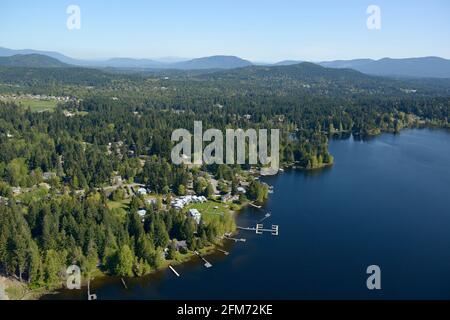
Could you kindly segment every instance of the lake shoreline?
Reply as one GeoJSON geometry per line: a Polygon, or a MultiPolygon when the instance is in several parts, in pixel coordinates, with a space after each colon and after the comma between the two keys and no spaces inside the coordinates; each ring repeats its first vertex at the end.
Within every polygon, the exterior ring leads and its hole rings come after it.
{"type": "MultiPolygon", "coordinates": [[[[191,256],[184,259],[178,263],[172,263],[172,265],[180,265],[189,262],[193,260],[194,256],[191,256]]],[[[249,207],[249,203],[245,204],[247,205],[241,207],[239,211],[232,213],[235,215],[237,215],[243,211],[244,209],[249,207]]],[[[213,253],[217,247],[217,244],[216,246],[212,246],[210,252],[206,253],[205,254],[204,252],[205,256],[213,253]]],[[[433,128],[412,128],[414,129],[408,128],[403,128],[405,129],[401,131],[408,130],[412,130],[419,129],[417,130],[426,129],[435,129],[433,128]]],[[[152,271],[152,273],[155,273],[159,271],[166,270],[168,266],[164,266],[166,267],[162,268],[152,271]]],[[[294,170],[305,171],[316,171],[317,169],[310,170],[308,169],[306,170],[298,168],[294,170]]],[[[117,277],[112,277],[107,275],[104,277],[109,278],[115,278],[117,277]]],[[[393,135],[398,135],[395,133],[387,132],[385,133],[390,133],[393,135]]],[[[100,278],[95,279],[100,281],[100,278]]],[[[138,279],[142,277],[137,277],[137,280],[138,279]]],[[[339,140],[341,139],[336,139],[339,140]]],[[[347,140],[349,139],[344,139],[347,140]]],[[[136,279],[136,278],[132,278],[135,279],[136,279]]]]}
{"type": "MultiPolygon", "coordinates": [[[[127,277],[122,277],[114,275],[111,275],[99,269],[96,270],[96,275],[91,280],[91,285],[97,281],[101,281],[107,279],[119,279],[119,278],[127,280],[128,279],[137,279],[147,277],[162,271],[169,269],[169,266],[178,266],[187,263],[191,262],[199,256],[194,252],[189,251],[188,253],[181,255],[182,259],[177,261],[175,260],[165,261],[163,265],[159,268],[155,269],[148,273],[141,276],[127,277]]],[[[202,256],[208,256],[216,252],[218,248],[224,247],[224,242],[227,240],[224,236],[218,240],[218,242],[197,250],[202,256]]],[[[40,294],[35,296],[33,300],[40,300],[43,296],[52,295],[59,295],[61,290],[68,289],[62,283],[61,286],[52,290],[46,289],[40,294]]],[[[240,205],[238,210],[230,210],[230,213],[233,217],[236,221],[236,216],[241,212],[247,208],[252,205],[253,202],[247,201],[240,205]]],[[[86,289],[87,287],[87,282],[85,279],[82,283],[81,290],[86,289]]],[[[238,233],[237,228],[230,234],[234,235],[238,233]]]]}

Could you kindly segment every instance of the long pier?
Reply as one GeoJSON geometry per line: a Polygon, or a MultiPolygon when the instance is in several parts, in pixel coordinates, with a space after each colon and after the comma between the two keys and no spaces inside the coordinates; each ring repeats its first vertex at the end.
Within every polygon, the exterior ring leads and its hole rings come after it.
{"type": "Polygon", "coordinates": [[[174,274],[178,277],[180,277],[180,275],[170,264],[169,267],[174,274]]]}
{"type": "Polygon", "coordinates": [[[259,206],[253,203],[249,203],[249,205],[255,208],[260,209],[263,207],[261,206],[259,206]]]}

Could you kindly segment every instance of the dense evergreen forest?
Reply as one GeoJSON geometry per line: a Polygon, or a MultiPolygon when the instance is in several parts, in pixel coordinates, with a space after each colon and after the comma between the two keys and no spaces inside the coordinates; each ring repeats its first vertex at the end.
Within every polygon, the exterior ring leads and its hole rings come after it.
{"type": "Polygon", "coordinates": [[[197,223],[183,211],[170,208],[170,199],[186,194],[187,188],[210,199],[214,198],[210,176],[219,181],[219,193],[237,195],[237,187],[243,178],[248,185],[247,194],[238,196],[237,203],[248,201],[262,202],[267,196],[267,187],[249,176],[250,166],[209,165],[196,168],[175,165],[170,162],[171,134],[174,129],[185,128],[192,132],[194,121],[202,121],[204,128],[260,128],[281,130],[281,165],[313,169],[333,164],[333,157],[328,151],[328,139],[334,135],[354,135],[361,138],[385,132],[398,133],[402,128],[423,125],[450,127],[450,80],[398,80],[368,76],[352,70],[328,69],[312,64],[305,63],[286,67],[248,67],[225,71],[193,71],[125,72],[77,68],[0,68],[0,97],[18,97],[42,95],[71,97],[51,111],[39,112],[20,106],[12,99],[0,101],[0,272],[37,286],[59,286],[61,270],[73,263],[80,265],[84,274],[88,275],[99,269],[110,274],[125,276],[143,275],[190,251],[209,246],[226,233],[235,230],[232,215],[224,215],[221,219],[197,223]],[[120,176],[127,184],[139,183],[156,194],[157,201],[148,205],[139,194],[130,196],[124,213],[109,206],[107,202],[124,200],[126,191],[119,188],[108,194],[114,176],[120,176]],[[186,247],[179,248],[173,240],[186,241],[186,247]],[[146,212],[144,219],[137,213],[144,208],[146,212]]]}

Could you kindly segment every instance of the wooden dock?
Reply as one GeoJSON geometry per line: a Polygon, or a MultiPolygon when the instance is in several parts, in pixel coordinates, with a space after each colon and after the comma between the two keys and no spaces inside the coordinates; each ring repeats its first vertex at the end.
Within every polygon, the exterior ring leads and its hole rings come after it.
{"type": "Polygon", "coordinates": [[[221,249],[217,249],[217,251],[224,253],[225,255],[229,255],[229,252],[226,251],[221,249]]]}
{"type": "Polygon", "coordinates": [[[213,267],[212,266],[212,264],[206,260],[203,256],[201,256],[199,252],[195,251],[193,252],[201,259],[205,262],[204,266],[207,268],[213,267]]]}
{"type": "Polygon", "coordinates": [[[271,213],[266,213],[264,217],[257,222],[259,223],[265,220],[271,216],[271,213]]]}
{"type": "Polygon", "coordinates": [[[246,242],[246,239],[244,238],[239,238],[241,239],[231,237],[229,236],[225,236],[226,239],[231,240],[237,242],[246,242]]]}
{"type": "Polygon", "coordinates": [[[255,208],[260,209],[263,207],[261,206],[259,206],[253,203],[249,203],[249,205],[255,208]]]}
{"type": "Polygon", "coordinates": [[[125,288],[125,289],[129,289],[128,288],[123,278],[121,278],[122,283],[125,288]]]}

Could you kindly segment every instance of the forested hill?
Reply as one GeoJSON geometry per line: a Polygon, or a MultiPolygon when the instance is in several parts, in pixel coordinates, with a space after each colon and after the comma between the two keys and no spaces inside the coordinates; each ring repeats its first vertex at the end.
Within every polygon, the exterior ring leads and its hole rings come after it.
{"type": "Polygon", "coordinates": [[[24,90],[48,90],[56,87],[61,88],[65,86],[77,86],[101,88],[108,90],[124,89],[133,91],[140,90],[147,90],[155,86],[172,87],[185,87],[194,88],[200,86],[211,89],[218,88],[225,90],[233,89],[242,92],[246,90],[271,90],[265,94],[291,94],[324,95],[332,97],[343,96],[350,97],[354,95],[446,95],[450,95],[450,79],[427,79],[399,80],[367,75],[351,69],[341,69],[327,68],[311,63],[302,63],[285,66],[250,66],[227,70],[198,70],[194,71],[168,70],[151,71],[136,73],[119,71],[115,69],[99,69],[76,67],[69,67],[63,63],[61,67],[2,67],[0,62],[0,84],[18,86],[24,90]]]}
{"type": "Polygon", "coordinates": [[[15,67],[43,68],[56,68],[69,67],[70,65],[64,63],[54,58],[43,55],[37,54],[20,54],[16,55],[7,57],[0,57],[0,66],[15,67]]]}
{"type": "MultiPolygon", "coordinates": [[[[339,69],[327,68],[308,62],[303,62],[298,64],[277,66],[253,66],[217,72],[203,75],[203,78],[210,80],[226,80],[272,82],[277,81],[281,81],[285,84],[294,81],[302,81],[314,83],[318,83],[325,81],[328,83],[335,82],[359,84],[359,85],[366,84],[381,83],[379,78],[366,75],[354,70],[348,69],[339,69]]],[[[384,85],[394,83],[389,80],[383,79],[384,85]]]]}
{"type": "Polygon", "coordinates": [[[135,75],[127,75],[117,74],[96,69],[77,67],[46,68],[14,67],[0,67],[0,83],[35,88],[51,86],[77,85],[84,86],[111,86],[116,81],[128,81],[126,80],[136,81],[142,77],[135,75]]]}
{"type": "Polygon", "coordinates": [[[343,69],[327,68],[312,63],[304,62],[299,64],[275,66],[253,66],[204,74],[197,77],[213,83],[239,87],[252,86],[258,86],[278,92],[303,92],[310,95],[317,94],[331,96],[351,96],[357,94],[401,95],[414,93],[417,95],[438,94],[450,95],[450,80],[446,79],[399,80],[388,78],[367,75],[352,69],[343,69]]]}

